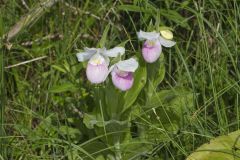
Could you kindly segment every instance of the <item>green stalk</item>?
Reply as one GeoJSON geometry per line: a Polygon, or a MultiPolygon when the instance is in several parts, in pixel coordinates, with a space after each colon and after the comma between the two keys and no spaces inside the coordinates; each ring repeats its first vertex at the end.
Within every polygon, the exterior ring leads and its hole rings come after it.
{"type": "Polygon", "coordinates": [[[6,50],[3,46],[1,41],[0,56],[0,76],[1,74],[0,79],[0,153],[3,158],[4,156],[4,150],[5,152],[3,138],[1,137],[3,137],[5,132],[4,131],[4,109],[5,99],[4,82],[4,55],[6,50]]]}
{"type": "Polygon", "coordinates": [[[120,143],[119,140],[115,140],[114,146],[115,150],[115,156],[116,160],[121,160],[122,158],[120,147],[120,143]]]}

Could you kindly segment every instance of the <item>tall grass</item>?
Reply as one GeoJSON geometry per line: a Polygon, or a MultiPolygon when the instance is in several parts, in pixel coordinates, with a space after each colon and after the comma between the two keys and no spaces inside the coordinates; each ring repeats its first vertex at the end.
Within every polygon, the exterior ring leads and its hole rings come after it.
{"type": "MultiPolygon", "coordinates": [[[[3,144],[4,128],[4,105],[5,101],[4,88],[4,65],[3,60],[4,62],[3,58],[4,59],[3,53],[4,55],[4,51],[2,51],[0,58],[0,62],[1,60],[0,65],[1,65],[0,70],[1,75],[0,86],[1,91],[0,92],[1,99],[0,104],[1,108],[0,109],[0,136],[1,140],[0,143],[1,155],[5,154],[4,153],[3,144]]],[[[3,50],[2,48],[1,50],[3,50]]]]}
{"type": "MultiPolygon", "coordinates": [[[[3,145],[4,141],[4,138],[3,138],[5,134],[4,133],[4,107],[6,95],[5,96],[4,79],[4,57],[6,49],[5,49],[3,45],[3,41],[4,40],[0,39],[0,45],[1,43],[0,50],[0,82],[0,145],[1,155],[0,157],[4,156],[4,152],[5,150],[3,145]]],[[[2,16],[0,16],[0,35],[2,36],[4,31],[3,30],[3,25],[2,16]]]]}
{"type": "MultiPolygon", "coordinates": [[[[81,1],[66,0],[65,2],[60,1],[51,7],[46,9],[22,29],[20,33],[9,42],[12,46],[5,57],[1,38],[0,70],[1,100],[0,132],[1,146],[1,155],[8,159],[79,159],[83,157],[91,159],[115,146],[105,146],[94,140],[106,137],[106,133],[99,137],[95,137],[90,131],[86,131],[81,118],[83,112],[87,110],[89,95],[91,97],[90,86],[86,81],[83,65],[77,63],[75,54],[79,48],[95,46],[101,38],[106,26],[110,25],[106,47],[111,47],[125,41],[128,56],[136,52],[139,45],[136,38],[136,31],[147,29],[151,23],[155,23],[156,16],[160,17],[160,24],[172,27],[177,45],[174,49],[164,51],[166,75],[158,90],[170,89],[176,87],[185,87],[191,89],[194,94],[192,109],[183,115],[185,119],[176,134],[162,127],[161,121],[157,123],[153,122],[158,115],[154,113],[152,119],[147,118],[149,113],[154,112],[151,108],[139,117],[141,124],[136,124],[152,129],[147,140],[140,142],[127,142],[122,146],[138,143],[145,145],[142,152],[145,159],[161,157],[165,159],[183,159],[199,146],[213,137],[226,134],[240,128],[239,96],[240,92],[239,53],[240,36],[239,32],[240,16],[240,4],[238,0],[226,1],[207,0],[193,1],[171,1],[167,0],[155,1],[142,0],[126,1],[106,1],[98,0],[97,3],[89,0],[81,1]],[[21,63],[43,56],[47,57],[29,63],[21,64],[21,63]],[[94,143],[102,148],[97,150],[87,148],[94,143]],[[157,10],[160,15],[154,15],[153,10],[157,10]],[[153,149],[148,148],[147,144],[154,145],[153,149]],[[15,64],[20,64],[13,67],[3,68],[15,64]],[[63,92],[57,88],[62,85],[63,92]],[[4,134],[4,125],[6,134],[4,134]]],[[[20,20],[23,15],[31,14],[34,8],[39,6],[38,1],[28,0],[25,5],[22,1],[0,1],[0,36],[4,35],[20,20]]],[[[135,150],[129,150],[133,155],[132,159],[137,159],[139,155],[134,156],[135,150]]],[[[169,116],[168,122],[173,125],[172,117],[169,116]]]]}

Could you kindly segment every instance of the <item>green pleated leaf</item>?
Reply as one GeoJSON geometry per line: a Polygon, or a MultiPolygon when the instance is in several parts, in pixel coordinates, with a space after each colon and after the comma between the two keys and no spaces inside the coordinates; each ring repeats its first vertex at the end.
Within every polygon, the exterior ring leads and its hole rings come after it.
{"type": "Polygon", "coordinates": [[[135,73],[135,77],[133,78],[135,78],[133,87],[128,91],[125,93],[124,98],[124,106],[122,112],[122,113],[128,109],[135,101],[140,93],[143,87],[145,86],[146,82],[147,74],[145,65],[143,65],[139,67],[135,73]]]}
{"type": "Polygon", "coordinates": [[[187,157],[187,160],[239,160],[240,158],[240,130],[233,132],[230,133],[230,134],[222,136],[215,138],[208,143],[206,143],[201,146],[193,153],[187,157]]]}
{"type": "Polygon", "coordinates": [[[161,54],[159,60],[157,62],[150,64],[148,64],[148,74],[149,86],[149,90],[150,88],[149,92],[154,92],[154,91],[157,87],[163,80],[165,76],[165,71],[164,58],[164,54],[161,54]]]}
{"type": "Polygon", "coordinates": [[[111,83],[108,83],[107,87],[106,85],[105,94],[105,101],[107,108],[106,106],[106,110],[110,118],[117,119],[118,119],[119,113],[121,112],[122,108],[122,95],[121,91],[117,90],[111,83]]]}

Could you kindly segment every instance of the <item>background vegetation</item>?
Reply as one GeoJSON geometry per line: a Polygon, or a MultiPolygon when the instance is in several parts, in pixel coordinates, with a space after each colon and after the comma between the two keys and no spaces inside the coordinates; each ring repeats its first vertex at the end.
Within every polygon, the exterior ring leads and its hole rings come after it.
{"type": "MultiPolygon", "coordinates": [[[[131,0],[123,0],[109,1],[105,0],[83,1],[71,0],[59,1],[47,7],[44,1],[26,0],[0,0],[0,30],[1,52],[0,56],[1,86],[1,116],[0,159],[110,159],[114,159],[112,152],[113,144],[105,142],[103,138],[107,133],[97,131],[88,126],[89,122],[83,122],[84,113],[91,111],[94,106],[91,100],[95,98],[92,88],[99,89],[99,86],[94,86],[87,82],[85,74],[85,64],[78,63],[76,57],[77,50],[86,47],[95,47],[105,34],[104,44],[108,49],[124,42],[127,50],[127,56],[140,55],[142,43],[137,40],[136,33],[139,29],[146,30],[153,24],[158,23],[163,26],[168,26],[172,28],[177,45],[171,49],[164,49],[161,61],[162,82],[154,88],[153,100],[147,104],[143,104],[141,94],[131,107],[135,109],[125,128],[131,129],[131,139],[122,143],[120,149],[123,159],[184,159],[201,145],[215,137],[239,130],[240,126],[240,97],[239,48],[240,38],[239,30],[240,14],[240,1],[236,0],[131,0]],[[15,36],[12,31],[7,40],[5,35],[16,28],[11,28],[17,24],[21,31],[15,36]],[[177,111],[173,113],[167,110],[167,106],[177,111]],[[26,19],[22,19],[23,15],[28,15],[26,19]],[[109,28],[108,33],[105,28],[109,28]]],[[[234,152],[239,148],[231,148],[234,152]]],[[[239,158],[239,154],[235,158],[239,158]]]]}

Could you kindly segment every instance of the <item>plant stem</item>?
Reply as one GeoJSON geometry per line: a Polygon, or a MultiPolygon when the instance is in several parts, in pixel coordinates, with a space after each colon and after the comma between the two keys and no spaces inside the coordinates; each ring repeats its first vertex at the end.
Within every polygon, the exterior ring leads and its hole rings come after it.
{"type": "Polygon", "coordinates": [[[114,145],[115,149],[115,156],[116,160],[121,160],[122,158],[120,147],[120,144],[118,139],[117,142],[116,140],[114,145]]]}
{"type": "Polygon", "coordinates": [[[0,153],[3,158],[4,156],[4,152],[5,150],[3,144],[4,146],[4,144],[3,140],[4,141],[2,137],[4,136],[4,109],[5,99],[4,82],[4,55],[6,50],[4,46],[1,46],[0,51],[0,76],[1,74],[0,79],[0,153]]]}

